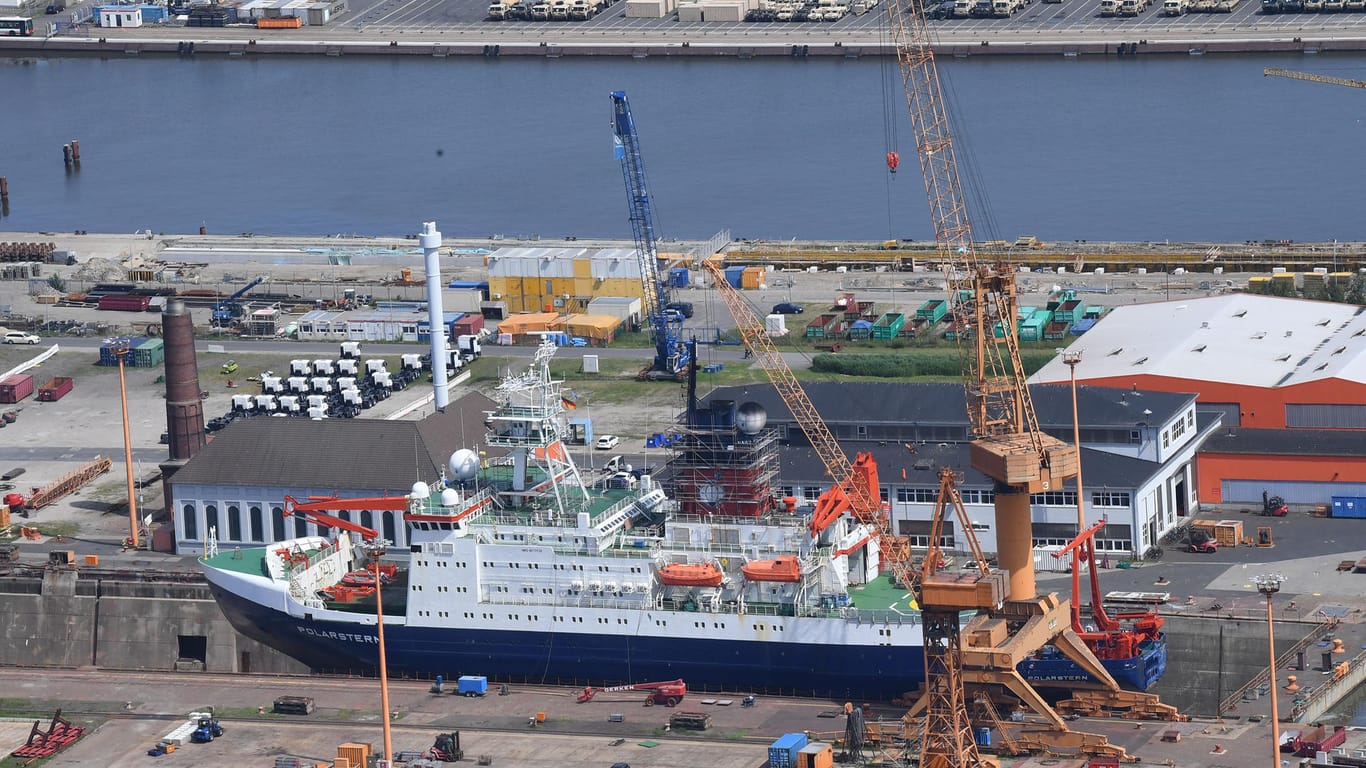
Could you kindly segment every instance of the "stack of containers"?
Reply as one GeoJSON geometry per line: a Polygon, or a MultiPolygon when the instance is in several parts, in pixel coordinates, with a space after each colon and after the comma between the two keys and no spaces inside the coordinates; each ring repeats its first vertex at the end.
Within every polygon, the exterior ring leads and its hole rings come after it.
{"type": "Polygon", "coordinates": [[[133,367],[148,368],[160,366],[164,361],[164,342],[159,337],[145,341],[133,348],[133,367]]]}
{"type": "Polygon", "coordinates": [[[773,742],[769,750],[769,762],[770,768],[798,768],[798,752],[809,743],[807,737],[804,733],[788,733],[773,742]]]}
{"type": "Polygon", "coordinates": [[[117,366],[119,361],[114,351],[115,346],[126,344],[126,351],[123,356],[124,365],[132,366],[134,362],[134,350],[149,339],[145,337],[121,339],[112,339],[105,342],[101,347],[99,365],[104,366],[117,366]]]}

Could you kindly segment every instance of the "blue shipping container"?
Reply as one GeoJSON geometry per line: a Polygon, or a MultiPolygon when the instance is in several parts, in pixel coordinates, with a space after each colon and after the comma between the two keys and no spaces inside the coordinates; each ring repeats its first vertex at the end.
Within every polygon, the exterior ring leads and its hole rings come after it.
{"type": "Polygon", "coordinates": [[[688,268],[671,268],[669,274],[669,283],[671,287],[681,288],[689,286],[690,274],[688,268]]]}
{"type": "Polygon", "coordinates": [[[484,676],[462,676],[458,678],[458,691],[461,695],[470,696],[483,696],[487,691],[487,678],[484,676]]]}
{"type": "Polygon", "coordinates": [[[1366,518],[1366,497],[1333,496],[1332,501],[1332,518],[1366,518]]]}
{"type": "Polygon", "coordinates": [[[724,269],[725,278],[730,285],[736,288],[742,288],[742,277],[745,268],[742,266],[728,267],[724,269]]]}
{"type": "Polygon", "coordinates": [[[978,727],[976,733],[976,742],[978,746],[990,746],[991,742],[990,733],[990,729],[987,727],[978,727]]]}
{"type": "Polygon", "coordinates": [[[804,733],[788,733],[773,742],[769,750],[769,762],[771,768],[797,768],[797,754],[809,741],[804,733]]]}

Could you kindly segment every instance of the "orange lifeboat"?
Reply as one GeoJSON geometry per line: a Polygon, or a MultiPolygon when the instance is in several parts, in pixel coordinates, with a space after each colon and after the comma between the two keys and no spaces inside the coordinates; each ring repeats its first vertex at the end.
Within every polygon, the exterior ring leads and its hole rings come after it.
{"type": "Polygon", "coordinates": [[[723,579],[723,572],[714,563],[699,563],[695,564],[672,564],[661,566],[658,572],[659,581],[664,585],[673,586],[716,587],[720,585],[723,579]]]}
{"type": "Polygon", "coordinates": [[[782,556],[771,560],[757,560],[743,565],[741,569],[743,574],[748,581],[769,582],[796,582],[800,580],[801,574],[801,568],[798,559],[794,556],[782,556]]]}

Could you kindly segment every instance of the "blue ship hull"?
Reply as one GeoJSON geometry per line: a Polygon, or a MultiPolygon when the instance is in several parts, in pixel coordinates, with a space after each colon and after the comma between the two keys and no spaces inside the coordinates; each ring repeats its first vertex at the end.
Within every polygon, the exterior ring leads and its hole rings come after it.
{"type": "MultiPolygon", "coordinates": [[[[1106,659],[1101,661],[1109,673],[1121,686],[1132,690],[1145,691],[1158,681],[1164,672],[1167,664],[1167,645],[1163,636],[1156,640],[1142,643],[1140,655],[1125,659],[1106,659]]],[[[1050,645],[1043,652],[1021,663],[1017,668],[1021,675],[1038,687],[1066,688],[1069,682],[1094,680],[1076,664],[1050,645]]]]}
{"type": "MultiPolygon", "coordinates": [[[[630,683],[683,678],[692,689],[815,696],[836,699],[890,699],[921,686],[925,673],[922,647],[841,647],[796,643],[681,640],[660,636],[491,631],[465,627],[419,628],[385,624],[388,672],[396,676],[433,677],[440,674],[451,680],[463,674],[486,675],[496,680],[543,684],[630,683]]],[[[378,647],[373,625],[300,619],[272,610],[210,584],[217,601],[230,623],[241,633],[290,656],[317,671],[371,672],[377,667],[378,647]]]]}

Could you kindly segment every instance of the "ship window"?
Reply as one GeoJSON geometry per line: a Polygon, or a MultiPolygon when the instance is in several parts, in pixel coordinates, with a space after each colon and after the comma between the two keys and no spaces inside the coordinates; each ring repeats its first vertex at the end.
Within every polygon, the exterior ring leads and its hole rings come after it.
{"type": "Polygon", "coordinates": [[[210,504],[205,506],[205,515],[206,531],[208,535],[217,537],[221,534],[216,530],[219,523],[217,509],[215,505],[210,504]]]}
{"type": "Polygon", "coordinates": [[[183,538],[186,540],[198,540],[197,525],[197,512],[194,504],[186,504],[183,509],[183,519],[182,524],[183,538]]]}
{"type": "Polygon", "coordinates": [[[271,512],[272,516],[273,536],[273,541],[281,541],[287,538],[282,508],[277,506],[272,508],[271,512]]]}
{"type": "Polygon", "coordinates": [[[264,541],[262,508],[260,506],[252,505],[249,510],[251,542],[260,542],[264,541]]]}
{"type": "Polygon", "coordinates": [[[228,535],[227,539],[231,541],[242,541],[242,529],[240,515],[240,508],[236,505],[230,505],[226,507],[228,527],[228,535]]]}

